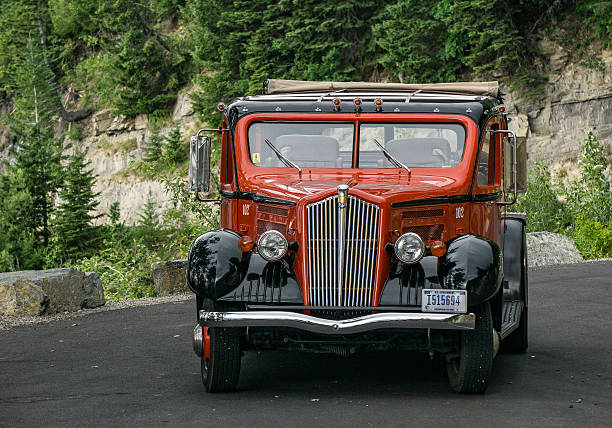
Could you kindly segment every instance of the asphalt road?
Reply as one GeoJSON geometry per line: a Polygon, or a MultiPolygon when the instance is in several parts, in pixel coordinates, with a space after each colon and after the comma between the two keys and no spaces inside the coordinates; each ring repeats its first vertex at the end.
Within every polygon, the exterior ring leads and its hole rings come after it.
{"type": "Polygon", "coordinates": [[[214,395],[205,393],[200,381],[199,361],[191,349],[191,333],[195,320],[195,304],[188,302],[97,313],[87,317],[0,332],[0,426],[150,426],[283,427],[442,426],[612,426],[612,263],[604,262],[531,270],[530,275],[530,346],[527,354],[497,356],[489,389],[484,396],[457,395],[449,391],[443,362],[417,354],[370,354],[347,358],[325,355],[290,353],[247,353],[243,359],[240,392],[214,395]]]}

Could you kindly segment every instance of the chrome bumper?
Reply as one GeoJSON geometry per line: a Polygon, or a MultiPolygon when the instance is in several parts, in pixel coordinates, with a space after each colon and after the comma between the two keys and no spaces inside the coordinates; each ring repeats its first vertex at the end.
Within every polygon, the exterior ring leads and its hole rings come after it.
{"type": "Polygon", "coordinates": [[[378,313],[345,320],[330,320],[293,312],[281,311],[220,312],[214,312],[200,311],[200,325],[211,327],[289,327],[324,334],[348,334],[359,333],[377,329],[389,329],[393,328],[410,329],[472,330],[475,326],[475,317],[474,313],[464,314],[415,313],[378,313]]]}

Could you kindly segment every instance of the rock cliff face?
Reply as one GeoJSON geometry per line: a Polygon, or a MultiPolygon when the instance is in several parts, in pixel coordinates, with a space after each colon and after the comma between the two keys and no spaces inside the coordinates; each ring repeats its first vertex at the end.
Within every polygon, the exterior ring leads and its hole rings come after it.
{"type": "MultiPolygon", "coordinates": [[[[145,204],[150,197],[159,214],[170,207],[171,202],[161,183],[140,178],[128,173],[129,164],[131,159],[141,159],[143,143],[150,137],[149,121],[146,115],[140,115],[134,118],[127,118],[123,116],[114,116],[110,110],[102,110],[78,123],[81,138],[79,145],[88,149],[88,158],[98,179],[95,191],[100,192],[98,213],[107,214],[112,202],[120,202],[121,220],[128,224],[135,224],[145,204]]],[[[172,116],[173,124],[179,124],[186,142],[189,138],[188,134],[197,127],[196,119],[187,92],[178,95],[172,116]]],[[[171,127],[160,129],[162,135],[167,135],[171,127]]],[[[99,221],[104,223],[109,220],[103,216],[99,221]]]]}
{"type": "Polygon", "coordinates": [[[527,137],[528,154],[529,162],[540,161],[551,166],[555,169],[563,169],[571,175],[576,170],[581,151],[580,147],[589,130],[593,131],[598,140],[604,144],[609,155],[612,151],[612,51],[606,49],[599,55],[600,67],[588,68],[579,64],[569,62],[569,53],[562,47],[550,41],[543,41],[539,44],[541,50],[549,60],[548,69],[549,82],[540,97],[516,99],[511,92],[505,98],[512,120],[510,126],[518,135],[527,137]]]}

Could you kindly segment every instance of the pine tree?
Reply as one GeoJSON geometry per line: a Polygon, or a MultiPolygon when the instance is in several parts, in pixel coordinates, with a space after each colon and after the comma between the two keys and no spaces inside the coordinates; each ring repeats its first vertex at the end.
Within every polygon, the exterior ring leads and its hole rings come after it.
{"type": "Polygon", "coordinates": [[[116,201],[110,204],[108,215],[107,213],[107,216],[110,221],[112,226],[117,226],[121,224],[120,221],[120,210],[119,203],[120,202],[116,201]]]}
{"type": "Polygon", "coordinates": [[[384,51],[379,59],[382,65],[393,71],[401,82],[408,83],[415,83],[449,81],[456,80],[456,74],[461,65],[454,56],[455,52],[451,50],[445,50],[448,35],[444,23],[434,15],[436,9],[432,8],[432,4],[423,2],[419,0],[400,0],[386,5],[382,21],[373,27],[373,32],[378,35],[375,42],[384,51]]]}
{"type": "Polygon", "coordinates": [[[612,223],[612,187],[606,173],[610,163],[606,155],[604,146],[599,142],[593,133],[589,131],[582,148],[583,156],[578,162],[581,172],[580,178],[572,182],[568,190],[567,198],[571,208],[575,215],[591,221],[603,224],[612,223]]]}
{"type": "Polygon", "coordinates": [[[160,134],[158,129],[156,128],[152,130],[151,135],[147,141],[143,144],[143,161],[151,165],[157,164],[162,158],[162,153],[163,139],[160,134]]]}
{"type": "MultiPolygon", "coordinates": [[[[163,7],[160,9],[157,1],[133,2],[129,0],[107,0],[99,3],[96,12],[96,22],[103,33],[103,47],[113,57],[114,81],[118,89],[113,104],[121,113],[132,116],[141,113],[151,113],[160,109],[167,109],[176,96],[176,90],[185,80],[187,58],[174,38],[164,36],[155,26],[157,16],[164,13],[163,7]]],[[[164,11],[171,14],[176,13],[176,8],[170,7],[164,11]]]]}
{"type": "Polygon", "coordinates": [[[38,238],[30,226],[33,201],[27,187],[24,172],[12,166],[7,166],[6,174],[0,175],[0,272],[24,269],[38,269],[42,264],[42,249],[38,238]]]}
{"type": "Polygon", "coordinates": [[[181,134],[180,127],[179,125],[176,125],[170,132],[166,138],[165,137],[166,142],[164,154],[165,159],[170,165],[174,165],[179,163],[187,159],[187,145],[181,134]]]}
{"type": "Polygon", "coordinates": [[[47,66],[41,47],[29,37],[26,47],[15,71],[15,86],[17,90],[14,102],[14,111],[10,118],[13,132],[19,142],[13,154],[16,168],[23,171],[26,187],[32,199],[32,208],[29,225],[42,242],[45,248],[48,244],[50,235],[49,228],[49,220],[53,211],[53,203],[62,178],[62,170],[63,148],[60,139],[55,138],[53,117],[57,111],[57,92],[54,86],[52,72],[47,66]]]}
{"type": "Polygon", "coordinates": [[[156,227],[158,223],[157,217],[157,213],[154,206],[153,202],[150,197],[149,197],[142,211],[139,216],[139,220],[138,225],[147,228],[152,229],[156,227]]]}
{"type": "Polygon", "coordinates": [[[96,228],[92,226],[92,221],[101,216],[92,214],[99,203],[96,199],[99,194],[93,191],[96,177],[90,167],[90,161],[85,160],[86,152],[76,149],[68,165],[65,177],[65,181],[59,194],[62,202],[58,207],[54,220],[53,229],[56,235],[60,254],[70,260],[81,256],[84,251],[90,249],[97,238],[96,233],[96,228]]]}

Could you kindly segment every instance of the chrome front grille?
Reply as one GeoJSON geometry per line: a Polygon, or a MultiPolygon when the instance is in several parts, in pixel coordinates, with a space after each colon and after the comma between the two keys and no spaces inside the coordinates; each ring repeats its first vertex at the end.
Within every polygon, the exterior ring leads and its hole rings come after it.
{"type": "Polygon", "coordinates": [[[375,279],[378,242],[379,216],[379,207],[349,195],[345,205],[341,204],[337,195],[307,206],[307,236],[309,268],[309,291],[310,305],[314,306],[359,307],[372,305],[373,286],[375,279]]]}

